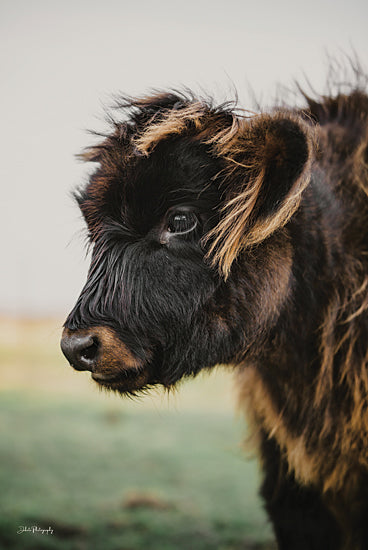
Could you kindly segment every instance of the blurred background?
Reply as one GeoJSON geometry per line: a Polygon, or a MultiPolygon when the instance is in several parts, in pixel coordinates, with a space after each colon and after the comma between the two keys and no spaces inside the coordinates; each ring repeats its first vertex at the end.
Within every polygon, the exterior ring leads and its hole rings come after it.
{"type": "Polygon", "coordinates": [[[242,108],[271,107],[277,95],[295,102],[295,80],[324,93],[328,71],[328,54],[343,63],[356,53],[365,68],[368,45],[366,0],[312,0],[308,2],[228,0],[146,1],[108,0],[98,1],[2,0],[0,7],[0,87],[1,212],[0,357],[0,433],[0,548],[152,549],[272,548],[272,534],[256,492],[260,477],[255,463],[246,459],[241,446],[245,425],[233,415],[235,396],[231,373],[220,371],[184,385],[176,395],[153,394],[133,403],[100,393],[85,375],[71,371],[61,356],[58,343],[63,319],[74,303],[85,279],[88,266],[82,222],[70,192],[87,180],[89,167],[78,162],[74,156],[93,140],[86,130],[104,130],[104,110],[119,91],[133,95],[145,94],[151,90],[187,86],[199,93],[208,92],[220,101],[234,98],[236,88],[242,108]],[[17,533],[21,526],[38,529],[17,533]],[[51,527],[53,534],[39,531],[51,527]]]}

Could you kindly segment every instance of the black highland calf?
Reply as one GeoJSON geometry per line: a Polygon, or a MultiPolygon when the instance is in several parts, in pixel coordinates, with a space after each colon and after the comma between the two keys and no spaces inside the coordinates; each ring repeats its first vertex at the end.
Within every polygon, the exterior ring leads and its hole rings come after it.
{"type": "Polygon", "coordinates": [[[88,279],[74,308],[66,320],[61,346],[73,368],[90,371],[96,383],[122,394],[134,394],[158,383],[168,389],[181,379],[220,364],[236,367],[240,398],[257,445],[264,473],[262,493],[281,550],[368,550],[368,95],[359,85],[348,93],[314,99],[305,96],[306,109],[279,109],[250,117],[230,104],[217,105],[189,94],[164,93],[138,99],[122,98],[116,112],[123,117],[112,124],[111,133],[83,154],[84,159],[97,164],[88,184],[75,195],[87,224],[92,248],[92,260],[88,279]]]}

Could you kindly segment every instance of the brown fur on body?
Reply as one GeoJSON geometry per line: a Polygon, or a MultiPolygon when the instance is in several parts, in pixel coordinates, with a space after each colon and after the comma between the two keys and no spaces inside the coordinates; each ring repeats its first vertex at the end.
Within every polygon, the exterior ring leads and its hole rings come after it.
{"type": "Polygon", "coordinates": [[[193,97],[164,94],[124,102],[119,106],[129,111],[128,121],[114,123],[114,130],[103,142],[84,153],[85,160],[98,163],[98,168],[78,197],[94,249],[89,277],[78,301],[65,324],[64,349],[71,349],[70,339],[95,338],[97,354],[87,361],[75,354],[65,353],[74,368],[90,370],[98,383],[121,393],[133,393],[159,383],[168,388],[182,378],[221,363],[237,366],[240,404],[248,416],[265,474],[262,490],[281,550],[367,550],[368,544],[368,96],[361,88],[335,97],[307,98],[308,107],[301,111],[281,109],[251,117],[224,105],[219,107],[193,97]],[[178,231],[173,220],[173,211],[187,230],[178,231]]]}
{"type": "Polygon", "coordinates": [[[326,276],[321,265],[321,285],[327,285],[328,295],[315,333],[318,355],[310,357],[308,366],[313,374],[309,381],[304,368],[289,369],[294,353],[288,341],[292,332],[278,334],[261,359],[270,364],[279,378],[276,391],[274,381],[270,385],[255,364],[239,372],[240,407],[245,407],[256,441],[263,432],[276,440],[288,465],[289,471],[301,485],[314,487],[324,495],[324,499],[346,531],[345,549],[361,548],[360,544],[355,544],[350,534],[359,518],[360,501],[367,502],[368,446],[368,228],[368,97],[359,90],[349,95],[340,95],[334,99],[328,98],[320,103],[309,99],[310,109],[305,114],[318,122],[316,133],[318,146],[312,172],[322,179],[333,199],[333,210],[325,218],[321,236],[327,254],[334,269],[326,276]],[[284,366],[286,377],[281,375],[284,366]]]}

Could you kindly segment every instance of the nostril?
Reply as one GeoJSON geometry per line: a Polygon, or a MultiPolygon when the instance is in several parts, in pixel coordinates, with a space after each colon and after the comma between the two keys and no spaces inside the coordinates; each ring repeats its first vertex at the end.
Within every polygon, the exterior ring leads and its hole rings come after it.
{"type": "Polygon", "coordinates": [[[95,335],[76,332],[65,331],[61,341],[61,347],[62,351],[69,362],[76,370],[88,370],[93,371],[96,362],[100,351],[100,343],[98,339],[95,335]]]}
{"type": "Polygon", "coordinates": [[[99,347],[99,343],[97,338],[93,336],[91,345],[81,350],[80,355],[82,360],[90,361],[94,361],[96,359],[99,347]]]}

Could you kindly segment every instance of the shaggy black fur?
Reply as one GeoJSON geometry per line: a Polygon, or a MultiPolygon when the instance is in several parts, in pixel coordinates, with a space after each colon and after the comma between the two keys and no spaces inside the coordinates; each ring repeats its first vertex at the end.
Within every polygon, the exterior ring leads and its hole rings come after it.
{"type": "Polygon", "coordinates": [[[368,97],[360,90],[315,101],[307,97],[309,107],[300,112],[281,110],[253,117],[242,116],[228,104],[216,107],[212,103],[174,92],[136,100],[122,100],[119,108],[126,111],[125,121],[115,122],[112,132],[83,156],[98,165],[87,186],[76,197],[87,224],[93,251],[87,283],[65,324],[64,347],[68,359],[77,368],[91,370],[105,387],[124,393],[135,393],[158,383],[168,388],[183,378],[220,364],[238,367],[240,396],[257,436],[265,476],[262,491],[281,550],[360,550],[368,548],[368,399],[367,351],[368,333],[368,123],[368,97]],[[75,340],[80,351],[70,350],[75,340]],[[115,359],[122,349],[124,358],[115,359]]]}

